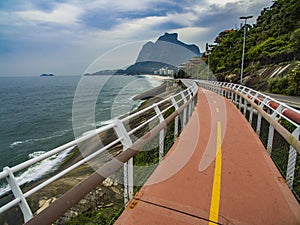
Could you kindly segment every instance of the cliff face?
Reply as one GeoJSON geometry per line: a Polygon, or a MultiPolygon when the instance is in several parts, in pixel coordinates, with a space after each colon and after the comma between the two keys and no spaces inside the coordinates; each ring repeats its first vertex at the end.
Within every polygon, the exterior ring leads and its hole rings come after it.
{"type": "Polygon", "coordinates": [[[178,65],[187,61],[194,56],[200,56],[201,54],[198,47],[195,45],[189,45],[182,42],[178,40],[178,34],[176,33],[168,34],[170,33],[165,33],[164,35],[159,37],[155,43],[151,42],[147,42],[143,47],[138,56],[136,63],[148,61],[163,63],[168,64],[174,66],[178,66],[178,65]]]}

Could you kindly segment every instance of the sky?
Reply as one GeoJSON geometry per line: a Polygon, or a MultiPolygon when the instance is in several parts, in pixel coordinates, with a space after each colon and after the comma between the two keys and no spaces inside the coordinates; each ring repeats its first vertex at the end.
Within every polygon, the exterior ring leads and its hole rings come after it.
{"type": "Polygon", "coordinates": [[[253,24],[264,7],[272,6],[272,0],[183,0],[179,1],[171,0],[59,0],[0,0],[0,76],[36,76],[42,73],[53,73],[57,75],[80,75],[97,63],[101,69],[111,69],[124,68],[134,62],[141,47],[148,41],[154,41],[166,32],[170,33],[177,32],[180,40],[189,44],[196,44],[203,53],[206,43],[212,43],[217,35],[223,30],[239,27],[241,23],[240,16],[251,15],[255,17],[248,22],[253,24]]]}

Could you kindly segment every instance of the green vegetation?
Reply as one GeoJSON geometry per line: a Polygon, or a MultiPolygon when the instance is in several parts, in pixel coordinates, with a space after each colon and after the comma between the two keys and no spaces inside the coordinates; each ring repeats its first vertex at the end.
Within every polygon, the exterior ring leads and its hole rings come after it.
{"type": "Polygon", "coordinates": [[[105,224],[109,225],[114,223],[116,219],[117,218],[118,218],[122,211],[123,210],[118,207],[114,207],[113,209],[109,208],[104,209],[97,211],[87,211],[71,219],[67,222],[66,221],[66,225],[77,225],[81,224],[90,225],[101,225],[105,224]]]}
{"type": "Polygon", "coordinates": [[[287,76],[279,78],[274,78],[269,80],[269,91],[273,93],[280,94],[289,95],[293,95],[300,96],[300,62],[298,62],[297,66],[292,70],[289,72],[287,76]]]}
{"type": "MultiPolygon", "coordinates": [[[[247,36],[246,41],[244,71],[246,76],[253,75],[258,69],[275,64],[284,63],[300,60],[300,1],[296,0],[275,0],[272,6],[263,9],[255,24],[251,26],[247,24],[247,36]]],[[[221,32],[215,40],[216,46],[212,49],[210,57],[210,68],[219,80],[223,80],[237,83],[240,72],[243,38],[244,26],[236,30],[228,30],[221,32]]],[[[293,84],[291,74],[288,79],[270,81],[271,91],[277,91],[283,87],[291,90],[285,90],[285,94],[299,95],[299,86],[293,84]]],[[[293,80],[299,79],[297,73],[293,75],[297,77],[293,80]]],[[[207,56],[202,59],[207,61],[207,56]]],[[[256,82],[262,82],[261,79],[256,82]]]]}
{"type": "Polygon", "coordinates": [[[189,78],[190,77],[184,70],[180,69],[177,73],[174,74],[174,78],[176,79],[185,78],[189,78]]]}
{"type": "Polygon", "coordinates": [[[76,148],[72,150],[72,151],[64,160],[61,165],[61,166],[65,165],[69,162],[78,154],[79,150],[79,149],[77,146],[76,148]]]}

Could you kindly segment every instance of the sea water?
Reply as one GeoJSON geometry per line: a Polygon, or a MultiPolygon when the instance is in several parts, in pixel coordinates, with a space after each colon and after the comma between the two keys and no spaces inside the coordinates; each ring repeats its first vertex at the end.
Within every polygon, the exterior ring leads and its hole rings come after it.
{"type": "MultiPolygon", "coordinates": [[[[75,76],[56,76],[54,77],[0,77],[0,100],[1,104],[0,111],[0,171],[7,166],[11,167],[27,160],[35,157],[74,139],[72,120],[72,110],[75,93],[79,83],[83,78],[92,84],[102,82],[103,85],[99,91],[95,107],[95,124],[90,124],[91,129],[102,126],[109,123],[112,119],[136,108],[140,102],[135,102],[131,99],[136,95],[148,90],[161,84],[161,82],[153,78],[148,77],[122,76],[91,76],[87,77],[75,76]]],[[[51,170],[62,161],[68,152],[43,161],[43,163],[30,168],[20,174],[17,175],[17,179],[20,184],[35,180],[51,170]]],[[[86,104],[95,97],[87,94],[84,100],[86,104]]],[[[91,85],[85,90],[88,94],[92,88],[100,88],[98,87],[91,85]]],[[[0,187],[0,195],[5,191],[4,187],[0,187]]]]}

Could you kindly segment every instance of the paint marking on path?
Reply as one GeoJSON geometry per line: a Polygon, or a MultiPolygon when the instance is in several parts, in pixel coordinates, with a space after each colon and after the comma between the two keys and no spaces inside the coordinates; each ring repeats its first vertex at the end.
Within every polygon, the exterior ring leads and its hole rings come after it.
{"type": "Polygon", "coordinates": [[[214,176],[212,194],[210,208],[210,213],[209,220],[214,222],[209,222],[209,225],[214,225],[212,224],[218,223],[219,212],[220,200],[221,179],[222,156],[221,145],[222,138],[221,135],[221,123],[222,122],[218,121],[217,126],[217,133],[216,156],[215,163],[214,176]]]}
{"type": "Polygon", "coordinates": [[[219,108],[217,106],[216,111],[218,114],[219,112],[219,108]]]}

